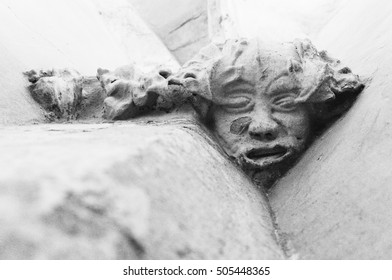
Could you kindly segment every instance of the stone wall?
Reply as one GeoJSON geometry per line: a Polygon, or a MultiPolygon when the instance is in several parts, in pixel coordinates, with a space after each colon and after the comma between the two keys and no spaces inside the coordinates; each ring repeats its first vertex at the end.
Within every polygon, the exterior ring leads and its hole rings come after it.
{"type": "Polygon", "coordinates": [[[221,42],[228,38],[239,37],[247,37],[245,38],[257,37],[261,38],[265,41],[291,41],[298,38],[309,38],[314,39],[327,22],[333,17],[344,3],[345,0],[297,0],[295,1],[287,0],[209,0],[209,11],[211,15],[209,21],[210,35],[213,41],[221,42]]]}
{"type": "Polygon", "coordinates": [[[162,0],[156,1],[134,0],[128,0],[135,8],[141,16],[156,34],[160,37],[162,41],[179,62],[183,64],[195,55],[199,50],[210,42],[208,31],[208,23],[207,0],[162,0]]]}

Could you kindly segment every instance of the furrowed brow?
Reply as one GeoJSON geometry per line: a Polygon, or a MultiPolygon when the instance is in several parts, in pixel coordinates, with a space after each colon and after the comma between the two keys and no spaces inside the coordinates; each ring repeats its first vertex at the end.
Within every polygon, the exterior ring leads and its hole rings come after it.
{"type": "Polygon", "coordinates": [[[272,81],[270,83],[267,87],[266,90],[267,95],[271,95],[284,92],[291,91],[299,90],[301,88],[299,82],[289,76],[288,73],[284,72],[279,75],[272,81]]]}
{"type": "Polygon", "coordinates": [[[252,94],[256,93],[255,92],[255,88],[253,84],[243,79],[238,79],[225,84],[222,86],[224,94],[227,95],[237,92],[242,92],[252,94]]]}

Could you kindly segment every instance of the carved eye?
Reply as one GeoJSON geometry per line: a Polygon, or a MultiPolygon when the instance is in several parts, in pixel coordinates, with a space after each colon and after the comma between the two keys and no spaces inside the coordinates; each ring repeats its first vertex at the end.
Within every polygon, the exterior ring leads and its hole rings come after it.
{"type": "Polygon", "coordinates": [[[186,73],[184,76],[185,79],[188,78],[196,79],[196,75],[193,73],[186,73]]]}
{"type": "Polygon", "coordinates": [[[350,68],[346,67],[343,68],[338,71],[338,72],[342,74],[348,74],[352,72],[350,68]]]}
{"type": "Polygon", "coordinates": [[[112,83],[113,83],[117,81],[117,79],[113,79],[109,82],[112,83]]]}
{"type": "Polygon", "coordinates": [[[294,102],[295,100],[296,94],[292,93],[284,93],[286,94],[281,94],[271,99],[271,107],[276,110],[279,111],[287,112],[295,110],[297,107],[296,103],[294,102]]]}
{"type": "Polygon", "coordinates": [[[232,97],[226,98],[225,103],[221,105],[223,105],[225,109],[231,112],[243,112],[252,109],[253,105],[251,98],[244,96],[239,96],[237,97],[232,97]]]}

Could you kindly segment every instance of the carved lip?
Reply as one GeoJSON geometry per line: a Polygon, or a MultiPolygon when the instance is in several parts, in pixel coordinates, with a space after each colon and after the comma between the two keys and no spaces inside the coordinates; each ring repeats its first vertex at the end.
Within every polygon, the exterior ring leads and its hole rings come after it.
{"type": "Polygon", "coordinates": [[[245,162],[258,167],[264,167],[281,162],[287,158],[291,153],[288,148],[280,145],[274,145],[276,146],[268,147],[252,148],[243,154],[243,158],[245,162]]]}

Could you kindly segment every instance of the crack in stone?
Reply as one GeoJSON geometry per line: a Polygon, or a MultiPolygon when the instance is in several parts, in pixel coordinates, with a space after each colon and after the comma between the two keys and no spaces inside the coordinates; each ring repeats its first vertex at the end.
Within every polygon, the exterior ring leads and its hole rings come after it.
{"type": "Polygon", "coordinates": [[[190,22],[196,20],[201,17],[204,13],[204,12],[201,13],[188,19],[172,30],[168,32],[168,34],[172,34],[174,32],[178,30],[190,22]]]}

